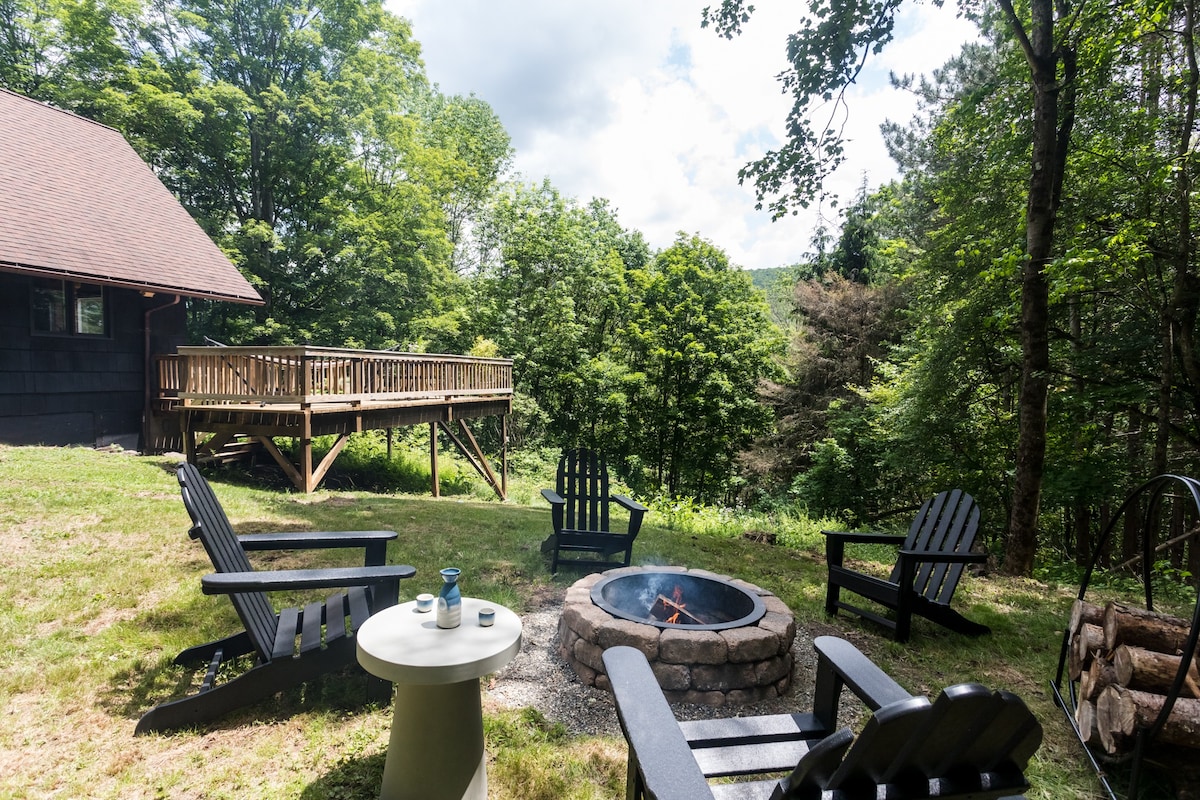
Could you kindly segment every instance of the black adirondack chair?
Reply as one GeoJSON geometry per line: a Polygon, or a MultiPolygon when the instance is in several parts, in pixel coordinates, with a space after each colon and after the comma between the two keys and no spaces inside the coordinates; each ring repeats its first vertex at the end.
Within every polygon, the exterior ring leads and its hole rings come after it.
{"type": "Polygon", "coordinates": [[[1018,696],[971,683],[945,688],[932,703],[925,697],[911,695],[846,640],[825,636],[813,641],[818,655],[813,712],[677,722],[643,653],[624,645],[607,649],[602,656],[614,696],[618,718],[628,744],[627,800],[855,800],[939,798],[950,800],[986,800],[990,798],[1017,798],[1030,787],[1022,773],[1043,739],[1041,725],[1018,696]],[[842,687],[849,688],[873,713],[857,737],[847,728],[835,728],[842,687]],[[713,778],[741,777],[739,782],[708,783],[713,778]]]}
{"type": "Polygon", "coordinates": [[[556,573],[560,564],[588,568],[607,568],[619,565],[610,559],[615,555],[622,555],[621,566],[628,566],[631,560],[633,543],[639,531],[647,508],[624,495],[610,495],[607,467],[603,455],[586,449],[575,449],[565,452],[559,462],[554,490],[544,489],[541,494],[551,503],[553,532],[543,545],[543,551],[552,553],[551,573],[556,573]],[[625,533],[611,531],[609,509],[613,501],[629,511],[629,521],[625,533]],[[562,558],[563,553],[586,554],[582,557],[562,558]]]}
{"type": "MultiPolygon", "coordinates": [[[[175,729],[211,722],[234,710],[344,666],[357,665],[353,635],[372,613],[397,603],[400,580],[416,574],[413,566],[384,564],[387,542],[397,537],[393,531],[300,532],[236,535],[211,487],[193,465],[180,464],[177,474],[183,500],[192,521],[191,538],[200,538],[217,572],[202,577],[203,594],[229,594],[245,629],[226,638],[187,649],[174,659],[177,665],[209,666],[197,693],[153,707],[137,722],[136,734],[175,729]],[[254,571],[245,551],[363,547],[365,551],[363,567],[254,571]],[[351,587],[301,607],[274,611],[267,591],[338,588],[351,587]],[[222,664],[247,653],[256,656],[255,667],[227,681],[216,681],[222,664]]],[[[387,701],[391,684],[369,676],[368,684],[371,697],[387,701]]]]}
{"type": "Polygon", "coordinates": [[[825,531],[828,568],[826,611],[831,615],[843,608],[893,630],[895,640],[903,642],[909,639],[912,615],[919,615],[956,632],[968,635],[981,635],[991,632],[988,627],[965,618],[949,605],[966,564],[986,562],[986,554],[972,552],[979,522],[979,510],[971,496],[957,489],[940,493],[923,504],[905,537],[874,533],[825,531]],[[879,543],[899,546],[898,558],[889,578],[884,580],[857,572],[843,566],[846,543],[879,543]],[[892,611],[894,616],[890,618],[841,601],[839,591],[845,588],[892,611]]]}

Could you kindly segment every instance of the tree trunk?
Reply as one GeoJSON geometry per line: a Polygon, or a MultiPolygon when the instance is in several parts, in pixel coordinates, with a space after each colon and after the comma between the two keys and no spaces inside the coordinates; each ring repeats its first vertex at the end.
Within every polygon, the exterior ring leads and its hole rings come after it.
{"type": "Polygon", "coordinates": [[[1073,50],[1063,42],[1056,46],[1054,35],[1054,4],[1049,0],[1031,0],[1032,25],[1028,37],[1009,0],[1001,0],[1002,8],[1024,50],[1030,69],[1034,96],[1032,158],[1026,213],[1026,257],[1021,270],[1021,315],[1022,375],[1018,409],[1019,426],[1012,505],[1007,534],[1004,572],[1013,575],[1031,575],[1037,544],[1037,530],[1042,479],[1044,471],[1050,366],[1049,345],[1049,289],[1045,269],[1051,258],[1055,222],[1060,201],[1066,153],[1074,117],[1070,96],[1060,109],[1060,93],[1064,87],[1073,92],[1075,64],[1073,50]],[[1060,58],[1064,71],[1061,82],[1058,73],[1060,58]]]}
{"type": "MultiPolygon", "coordinates": [[[[1142,499],[1130,506],[1123,516],[1120,552],[1120,563],[1127,563],[1140,553],[1140,525],[1142,499]]],[[[1137,475],[1141,462],[1143,420],[1141,409],[1131,405],[1128,410],[1128,424],[1130,429],[1126,438],[1126,447],[1127,467],[1130,475],[1137,475]]]]}
{"type": "Polygon", "coordinates": [[[1188,0],[1183,4],[1184,22],[1180,32],[1187,68],[1185,79],[1187,88],[1181,113],[1182,117],[1177,132],[1176,157],[1174,167],[1177,173],[1175,183],[1178,198],[1179,228],[1176,232],[1175,279],[1171,301],[1175,338],[1174,344],[1194,402],[1200,392],[1200,347],[1197,342],[1197,317],[1200,312],[1200,279],[1193,270],[1192,260],[1191,211],[1192,180],[1190,171],[1193,131],[1197,110],[1197,93],[1200,86],[1200,67],[1197,62],[1194,34],[1196,19],[1196,0],[1188,0]]]}

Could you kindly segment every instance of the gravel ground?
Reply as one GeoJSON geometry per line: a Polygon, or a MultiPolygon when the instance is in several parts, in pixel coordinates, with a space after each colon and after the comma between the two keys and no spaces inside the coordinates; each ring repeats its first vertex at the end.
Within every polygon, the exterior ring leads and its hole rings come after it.
{"type": "MultiPolygon", "coordinates": [[[[559,655],[558,623],[562,601],[548,600],[523,616],[523,642],[521,651],[511,664],[495,675],[487,686],[487,702],[506,708],[534,707],[552,721],[562,723],[571,734],[621,736],[610,694],[582,683],[568,664],[559,655]]],[[[793,689],[783,697],[748,705],[715,708],[697,705],[677,704],[672,708],[679,719],[694,719],[786,713],[810,709],[816,658],[811,644],[812,636],[838,632],[824,625],[806,628],[798,625],[792,650],[795,661],[793,689]]],[[[854,702],[843,702],[843,709],[853,720],[859,716],[854,702]]],[[[843,719],[841,724],[852,724],[852,719],[843,719]]]]}

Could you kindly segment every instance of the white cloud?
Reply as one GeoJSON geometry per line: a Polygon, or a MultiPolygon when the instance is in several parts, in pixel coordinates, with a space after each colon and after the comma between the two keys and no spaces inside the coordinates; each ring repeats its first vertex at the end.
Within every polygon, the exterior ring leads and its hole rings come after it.
{"type": "MultiPolygon", "coordinates": [[[[761,4],[742,35],[730,41],[700,27],[700,4],[687,0],[609,0],[599,3],[541,0],[502,3],[486,0],[390,0],[389,9],[411,20],[431,77],[447,94],[475,94],[491,104],[514,139],[516,170],[528,181],[548,177],[559,190],[584,202],[593,197],[609,198],[624,226],[641,230],[653,247],[667,247],[677,231],[700,234],[726,251],[734,263],[752,268],[794,263],[807,251],[818,219],[816,209],[772,224],[767,211],[755,211],[752,187],[737,185],[737,171],[748,161],[777,145],[790,102],[774,79],[785,67],[785,36],[799,26],[796,4],[761,4]]],[[[914,108],[912,99],[887,86],[887,71],[926,73],[942,64],[974,30],[947,10],[913,5],[896,28],[901,34],[849,95],[847,162],[829,185],[849,200],[865,178],[871,188],[895,176],[878,131],[884,119],[907,120],[914,108]]]]}

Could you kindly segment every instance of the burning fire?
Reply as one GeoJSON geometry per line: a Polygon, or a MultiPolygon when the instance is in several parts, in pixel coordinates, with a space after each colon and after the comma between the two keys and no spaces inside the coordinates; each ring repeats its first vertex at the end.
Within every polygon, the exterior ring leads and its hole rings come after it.
{"type": "Polygon", "coordinates": [[[659,593],[651,605],[650,610],[650,616],[669,624],[707,624],[694,614],[686,610],[686,605],[683,601],[683,592],[681,586],[677,585],[673,588],[671,599],[659,593]]]}
{"type": "Polygon", "coordinates": [[[684,609],[685,605],[682,601],[683,595],[681,587],[677,585],[673,588],[672,598],[673,602],[677,607],[674,613],[665,621],[669,623],[677,623],[681,613],[684,609]]]}

